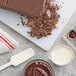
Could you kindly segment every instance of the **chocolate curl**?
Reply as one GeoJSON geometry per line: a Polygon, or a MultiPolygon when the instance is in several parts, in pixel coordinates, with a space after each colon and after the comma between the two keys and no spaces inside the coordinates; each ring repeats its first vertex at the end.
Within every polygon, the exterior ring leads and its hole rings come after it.
{"type": "Polygon", "coordinates": [[[31,35],[29,36],[35,37],[39,38],[38,39],[45,36],[46,37],[51,34],[52,34],[52,30],[55,29],[56,29],[56,24],[57,24],[60,17],[60,15],[56,12],[59,10],[59,6],[56,4],[54,5],[51,0],[45,0],[44,2],[42,11],[40,12],[41,13],[33,17],[28,17],[28,21],[27,26],[30,27],[31,27],[31,31],[27,33],[31,35]],[[50,1],[51,1],[51,2],[50,3],[50,1]]]}

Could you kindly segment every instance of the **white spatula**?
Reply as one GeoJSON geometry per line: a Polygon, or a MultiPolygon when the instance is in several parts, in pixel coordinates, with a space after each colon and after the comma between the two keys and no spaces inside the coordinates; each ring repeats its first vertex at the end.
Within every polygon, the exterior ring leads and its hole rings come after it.
{"type": "Polygon", "coordinates": [[[10,58],[10,62],[9,62],[2,66],[0,66],[0,71],[10,66],[10,65],[17,66],[21,64],[22,63],[35,55],[33,50],[32,49],[32,48],[25,50],[22,52],[13,56],[10,58]]]}

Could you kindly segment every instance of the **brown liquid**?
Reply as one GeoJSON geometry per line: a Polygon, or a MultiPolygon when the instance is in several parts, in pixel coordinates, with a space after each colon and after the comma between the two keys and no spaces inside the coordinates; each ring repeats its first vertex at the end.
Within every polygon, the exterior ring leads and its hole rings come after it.
{"type": "Polygon", "coordinates": [[[71,38],[75,38],[76,36],[76,35],[75,31],[71,30],[73,31],[70,31],[69,36],[71,38]]]}
{"type": "Polygon", "coordinates": [[[53,71],[50,65],[46,62],[42,60],[35,60],[31,62],[26,66],[26,68],[24,74],[24,76],[54,76],[53,71]]]}

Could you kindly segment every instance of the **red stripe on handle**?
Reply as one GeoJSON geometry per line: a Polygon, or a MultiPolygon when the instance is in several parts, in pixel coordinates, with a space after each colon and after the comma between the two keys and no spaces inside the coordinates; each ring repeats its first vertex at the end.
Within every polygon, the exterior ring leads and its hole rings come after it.
{"type": "Polygon", "coordinates": [[[10,50],[12,49],[10,48],[1,40],[10,50]]]}
{"type": "Polygon", "coordinates": [[[12,45],[8,43],[4,38],[0,36],[1,39],[4,40],[14,51],[14,47],[10,46],[12,45]]]}
{"type": "Polygon", "coordinates": [[[4,38],[6,38],[15,48],[14,44],[9,41],[4,35],[0,33],[4,38]]]}

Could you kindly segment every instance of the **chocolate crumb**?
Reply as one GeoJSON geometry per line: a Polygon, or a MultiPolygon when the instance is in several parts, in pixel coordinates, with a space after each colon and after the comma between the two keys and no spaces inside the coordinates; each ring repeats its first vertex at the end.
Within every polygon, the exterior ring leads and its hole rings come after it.
{"type": "Polygon", "coordinates": [[[23,14],[21,14],[21,16],[26,16],[23,14]]]}
{"type": "MultiPolygon", "coordinates": [[[[31,27],[31,31],[27,33],[31,35],[29,36],[35,37],[39,38],[37,39],[44,37],[44,36],[47,37],[47,36],[52,34],[52,30],[55,29],[56,29],[56,24],[57,24],[60,17],[60,15],[56,12],[60,9],[58,5],[59,4],[52,4],[52,1],[50,0],[46,0],[43,8],[41,12],[39,12],[41,13],[33,17],[27,17],[28,21],[27,26],[30,27],[31,27]],[[50,18],[49,15],[47,13],[48,9],[50,12],[50,18]]],[[[23,19],[21,18],[23,26],[25,23],[23,23],[23,19]]],[[[54,1],[54,3],[55,3],[55,2],[54,1]]]]}
{"type": "Polygon", "coordinates": [[[25,23],[22,17],[20,17],[22,25],[25,26],[25,23]]]}
{"type": "Polygon", "coordinates": [[[19,26],[19,24],[16,25],[19,26]]]}

